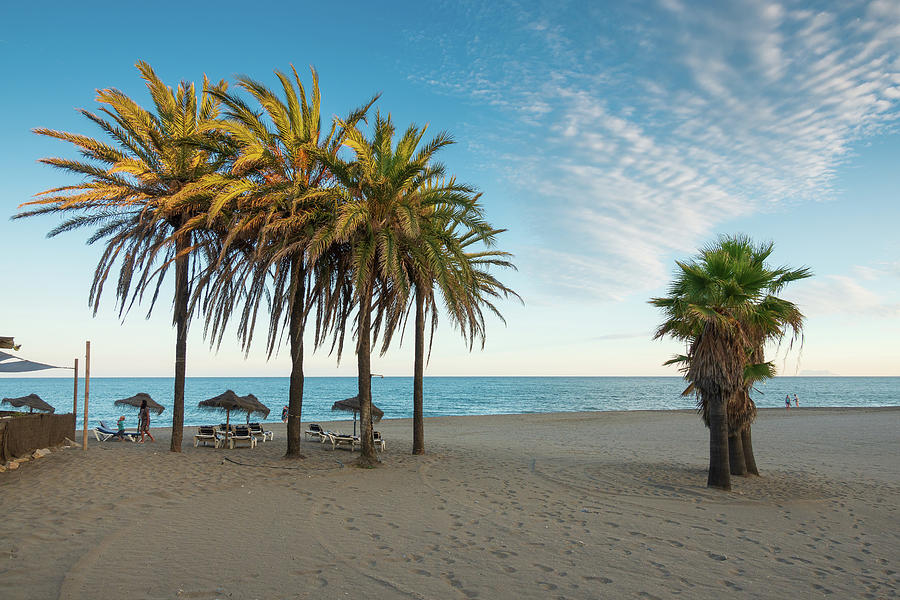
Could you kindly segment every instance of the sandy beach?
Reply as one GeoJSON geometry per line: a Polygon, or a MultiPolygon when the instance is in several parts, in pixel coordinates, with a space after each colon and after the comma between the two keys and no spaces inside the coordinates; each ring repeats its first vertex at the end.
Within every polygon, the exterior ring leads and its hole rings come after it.
{"type": "MultiPolygon", "coordinates": [[[[900,566],[900,409],[823,409],[761,410],[753,435],[762,478],[735,478],[733,493],[705,489],[707,433],[693,412],[578,413],[437,418],[426,421],[427,456],[410,456],[411,421],[387,420],[377,426],[388,442],[379,469],[352,468],[353,453],[304,442],[305,461],[284,461],[284,425],[271,425],[277,438],[255,449],[185,448],[181,455],[168,452],[168,430],[154,429],[155,445],[91,441],[88,452],[67,448],[0,475],[0,538],[0,598],[38,598],[668,598],[814,598],[897,598],[900,566]]],[[[186,428],[187,443],[196,428],[186,428]]]]}

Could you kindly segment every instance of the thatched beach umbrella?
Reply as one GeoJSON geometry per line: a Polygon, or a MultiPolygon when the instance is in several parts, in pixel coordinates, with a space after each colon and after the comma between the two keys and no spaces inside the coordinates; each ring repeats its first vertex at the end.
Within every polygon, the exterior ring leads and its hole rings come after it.
{"type": "Polygon", "coordinates": [[[231,390],[226,390],[225,392],[215,397],[199,402],[197,407],[212,410],[226,410],[226,426],[230,425],[230,412],[234,410],[242,410],[247,406],[244,400],[238,396],[231,390]]]}
{"type": "Polygon", "coordinates": [[[247,423],[249,426],[249,419],[252,413],[257,413],[262,415],[264,420],[268,417],[270,410],[267,406],[260,402],[256,396],[252,394],[247,395],[240,398],[249,406],[254,408],[247,410],[247,423]]]}
{"type": "Polygon", "coordinates": [[[252,394],[247,397],[240,397],[231,390],[227,390],[223,394],[198,403],[198,407],[211,410],[226,410],[226,427],[230,426],[230,412],[235,411],[248,412],[248,421],[250,413],[259,413],[267,416],[269,412],[269,408],[260,403],[252,394]]]}
{"type": "Polygon", "coordinates": [[[0,349],[7,349],[18,350],[20,346],[15,344],[13,337],[0,336],[0,349]]]}
{"type": "MultiPolygon", "coordinates": [[[[354,430],[353,435],[356,436],[356,416],[359,411],[360,413],[360,404],[358,395],[334,403],[332,407],[332,411],[339,411],[353,412],[354,426],[354,430]]],[[[372,407],[372,417],[377,423],[384,415],[383,411],[379,409],[373,402],[372,407]]]]}
{"type": "Polygon", "coordinates": [[[146,401],[149,410],[154,412],[158,415],[162,413],[165,409],[164,407],[153,400],[148,394],[141,392],[131,397],[117,400],[113,404],[117,406],[126,406],[140,408],[143,401],[146,401]]]}
{"type": "Polygon", "coordinates": [[[36,410],[51,413],[55,413],[55,408],[44,401],[38,396],[33,393],[26,396],[17,398],[3,398],[2,402],[16,407],[29,406],[29,413],[33,413],[36,410]]]}

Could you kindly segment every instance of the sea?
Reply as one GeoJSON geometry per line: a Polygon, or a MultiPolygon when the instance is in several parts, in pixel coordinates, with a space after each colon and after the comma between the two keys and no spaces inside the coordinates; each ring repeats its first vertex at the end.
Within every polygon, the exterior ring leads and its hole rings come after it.
{"type": "MultiPolygon", "coordinates": [[[[680,377],[426,377],[424,381],[424,412],[426,417],[454,415],[486,415],[520,413],[694,409],[696,399],[680,395],[686,384],[680,377]]],[[[752,394],[758,407],[784,407],[785,394],[798,395],[801,407],[863,407],[900,406],[900,377],[778,377],[761,384],[752,394]]],[[[267,421],[280,421],[282,407],[288,399],[288,377],[188,377],[185,388],[185,424],[191,426],[216,423],[224,419],[224,413],[198,408],[198,401],[217,396],[229,388],[241,396],[252,393],[271,409],[267,421]]],[[[123,413],[129,426],[136,426],[137,410],[113,405],[115,400],[144,392],[168,409],[160,415],[152,417],[151,426],[170,426],[173,389],[173,378],[121,377],[91,378],[89,400],[89,427],[101,420],[113,422],[123,413]]],[[[349,420],[353,415],[331,411],[333,402],[356,395],[356,377],[306,377],[302,414],[302,422],[349,420]]],[[[71,412],[73,405],[73,380],[65,378],[0,377],[0,398],[24,396],[34,392],[62,413],[71,412]]],[[[412,377],[385,377],[372,379],[373,402],[383,410],[387,419],[412,417],[412,377]]],[[[83,378],[79,382],[78,426],[82,425],[84,382],[83,378]]],[[[13,408],[3,404],[4,411],[13,408]]]]}

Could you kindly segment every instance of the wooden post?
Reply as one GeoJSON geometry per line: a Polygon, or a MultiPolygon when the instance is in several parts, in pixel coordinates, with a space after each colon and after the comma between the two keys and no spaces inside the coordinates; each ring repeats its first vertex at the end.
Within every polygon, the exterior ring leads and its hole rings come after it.
{"type": "Polygon", "coordinates": [[[82,445],[83,451],[87,451],[88,419],[89,388],[90,378],[90,341],[86,341],[85,368],[85,389],[83,413],[83,440],[82,445]]]}
{"type": "Polygon", "coordinates": [[[78,358],[74,358],[74,382],[73,405],[73,415],[75,415],[76,422],[77,424],[77,415],[78,393],[78,358]]]}

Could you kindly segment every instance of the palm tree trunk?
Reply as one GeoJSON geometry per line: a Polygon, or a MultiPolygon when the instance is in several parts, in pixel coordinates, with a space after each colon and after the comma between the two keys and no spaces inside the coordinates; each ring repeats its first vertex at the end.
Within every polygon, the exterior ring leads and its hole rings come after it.
{"type": "Polygon", "coordinates": [[[747,476],[747,469],[743,450],[741,432],[736,432],[730,431],[728,438],[729,460],[730,474],[738,476],[747,476]]]}
{"type": "Polygon", "coordinates": [[[425,328],[424,315],[424,294],[419,285],[416,285],[415,343],[414,371],[413,392],[413,447],[412,454],[421,455],[425,453],[424,438],[423,391],[424,365],[424,332],[425,328]]]}
{"type": "Polygon", "coordinates": [[[184,236],[177,236],[175,243],[176,252],[175,267],[175,289],[174,318],[176,329],[176,344],[172,425],[170,451],[180,453],[183,437],[186,364],[186,354],[188,323],[189,288],[188,284],[189,256],[185,252],[189,247],[190,241],[184,236]]]}
{"type": "Polygon", "coordinates": [[[305,273],[300,258],[294,258],[291,265],[292,275],[289,326],[289,333],[291,348],[291,357],[292,363],[289,388],[289,406],[288,413],[286,458],[304,458],[301,452],[301,420],[304,382],[303,363],[304,356],[303,339],[305,319],[305,273]]]}
{"type": "Polygon", "coordinates": [[[755,459],[753,451],[750,424],[741,431],[741,439],[747,474],[759,476],[760,474],[755,459]]]}
{"type": "Polygon", "coordinates": [[[358,393],[360,404],[360,423],[361,451],[359,459],[360,466],[372,466],[378,462],[375,450],[372,425],[371,372],[371,302],[374,283],[374,275],[371,275],[360,300],[357,355],[358,359],[358,393]]]}
{"type": "Polygon", "coordinates": [[[709,399],[709,420],[710,442],[708,479],[707,486],[727,491],[731,489],[729,463],[726,397],[720,395],[709,399]]]}

